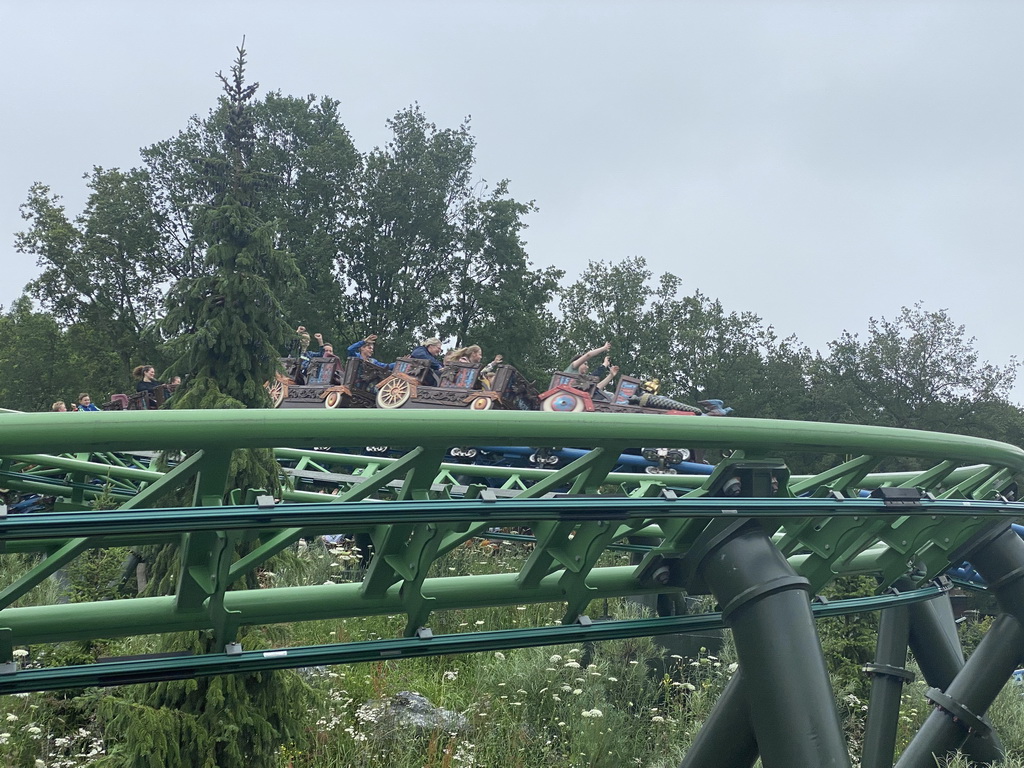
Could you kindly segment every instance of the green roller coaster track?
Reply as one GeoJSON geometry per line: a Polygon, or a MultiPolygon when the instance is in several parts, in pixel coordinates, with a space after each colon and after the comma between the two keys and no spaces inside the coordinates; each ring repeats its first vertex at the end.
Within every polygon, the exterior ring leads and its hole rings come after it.
{"type": "Polygon", "coordinates": [[[0,487],[57,497],[55,512],[0,516],[0,554],[35,553],[31,566],[0,590],[0,693],[129,683],[290,667],[694,631],[724,625],[733,632],[741,667],[683,764],[797,766],[850,765],[813,624],[815,616],[880,609],[883,617],[869,722],[873,747],[865,749],[862,766],[891,766],[895,721],[887,712],[904,679],[908,642],[931,685],[935,712],[897,765],[925,767],[932,753],[961,747],[983,761],[1001,749],[983,713],[1020,659],[1024,616],[1024,544],[1008,526],[1024,509],[1008,495],[1024,463],[1024,450],[978,438],[855,425],[634,415],[398,410],[232,410],[0,415],[0,487]],[[22,598],[88,550],[163,543],[180,545],[174,594],[90,603],[19,605],[22,598]],[[67,667],[20,669],[13,652],[22,645],[184,631],[210,632],[218,652],[184,658],[150,658],[67,667]],[[258,589],[241,589],[239,580],[300,540],[342,531],[372,543],[366,568],[352,582],[258,589]],[[236,641],[239,627],[378,614],[405,616],[403,637],[301,648],[242,649],[236,641]],[[985,578],[1004,613],[968,662],[948,649],[952,616],[935,607],[948,599],[941,575],[967,558],[985,578]],[[564,608],[561,625],[434,636],[430,616],[445,610],[557,602],[564,608]],[[529,527],[532,552],[518,569],[489,575],[442,576],[435,562],[476,537],[529,527]],[[713,614],[599,622],[587,619],[588,605],[602,597],[712,594],[722,610],[713,614]],[[614,472],[622,451],[650,445],[723,451],[726,456],[708,476],[614,472]],[[274,448],[286,480],[300,478],[338,489],[332,497],[288,484],[277,499],[261,489],[227,487],[231,455],[239,448],[274,448]],[[579,458],[556,470],[462,463],[450,459],[451,448],[496,444],[586,450],[579,458]],[[877,577],[877,597],[821,604],[811,599],[837,577],[853,573],[877,577]],[[791,476],[786,456],[810,453],[827,469],[813,476],[791,476]],[[630,551],[634,565],[603,565],[602,554],[618,548],[630,551]],[[119,508],[96,512],[89,505],[99,495],[117,500],[119,508]],[[365,448],[384,444],[398,457],[366,455],[365,448]],[[161,508],[172,495],[192,498],[186,507],[161,508]],[[241,557],[234,544],[251,542],[241,557]],[[893,615],[912,618],[890,626],[893,615]]]}

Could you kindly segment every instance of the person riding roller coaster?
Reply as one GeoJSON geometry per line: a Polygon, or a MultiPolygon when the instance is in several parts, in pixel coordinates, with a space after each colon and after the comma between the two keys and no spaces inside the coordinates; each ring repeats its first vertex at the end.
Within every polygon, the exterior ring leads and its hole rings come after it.
{"type": "Polygon", "coordinates": [[[443,366],[437,357],[441,352],[442,346],[440,339],[433,337],[425,340],[422,345],[416,347],[410,352],[409,357],[411,358],[425,361],[430,367],[430,380],[423,382],[429,386],[436,386],[438,382],[437,374],[443,366]]]}
{"type": "Polygon", "coordinates": [[[393,370],[395,366],[395,362],[389,363],[384,363],[374,358],[373,354],[375,347],[375,343],[378,338],[376,334],[371,334],[365,338],[354,343],[347,348],[347,356],[360,358],[365,361],[389,370],[393,370]]]}

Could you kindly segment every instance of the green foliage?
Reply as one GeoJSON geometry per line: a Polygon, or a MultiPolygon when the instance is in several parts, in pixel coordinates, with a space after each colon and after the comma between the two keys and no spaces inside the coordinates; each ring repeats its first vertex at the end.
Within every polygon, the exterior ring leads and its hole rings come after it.
{"type": "MultiPolygon", "coordinates": [[[[301,737],[300,716],[310,705],[308,688],[294,671],[245,674],[126,687],[116,696],[104,696],[99,703],[99,716],[107,743],[113,745],[101,766],[145,768],[172,765],[200,766],[206,768],[274,768],[278,748],[301,737]]],[[[197,639],[191,647],[196,653],[209,650],[197,639]]],[[[251,633],[247,639],[256,640],[257,636],[251,633]]],[[[180,641],[173,641],[176,650],[180,641]]]]}
{"type": "MultiPolygon", "coordinates": [[[[289,323],[302,323],[329,336],[347,328],[339,327],[342,293],[335,270],[335,260],[343,248],[344,231],[355,203],[355,178],[362,160],[339,116],[339,103],[331,98],[295,97],[270,92],[263,100],[249,103],[253,139],[248,164],[259,184],[258,210],[263,220],[276,222],[279,247],[291,254],[306,282],[292,280],[274,286],[289,323]]],[[[202,258],[202,225],[199,212],[218,198],[219,181],[210,173],[209,158],[225,163],[230,154],[224,133],[232,111],[230,99],[224,97],[205,119],[194,117],[178,135],[143,149],[141,153],[158,193],[153,205],[161,211],[165,238],[176,245],[170,267],[175,279],[196,277],[209,271],[202,258]]]]}
{"type": "Polygon", "coordinates": [[[467,122],[455,129],[441,129],[429,122],[418,105],[396,113],[387,123],[393,138],[383,147],[367,153],[359,182],[359,204],[348,232],[347,248],[337,264],[348,292],[348,311],[379,336],[381,348],[406,354],[418,334],[432,334],[431,325],[450,280],[449,267],[453,254],[459,249],[459,212],[470,196],[470,178],[475,144],[467,122]]]}
{"type": "MultiPolygon", "coordinates": [[[[861,613],[822,619],[817,622],[817,629],[826,663],[832,675],[833,685],[839,698],[851,695],[858,700],[867,701],[870,688],[870,680],[860,667],[875,659],[878,622],[877,614],[871,613],[861,613]]],[[[830,599],[844,599],[875,594],[877,584],[873,578],[862,576],[849,576],[836,579],[823,593],[830,599]]]]}
{"type": "Polygon", "coordinates": [[[223,395],[252,408],[270,404],[264,386],[277,370],[277,354],[289,332],[274,286],[300,281],[293,259],[275,246],[275,226],[263,222],[254,206],[258,198],[259,175],[251,165],[255,137],[248,103],[257,88],[244,82],[244,49],[240,49],[230,80],[222,75],[229,109],[224,131],[226,155],[206,157],[209,180],[217,196],[197,222],[198,234],[207,245],[204,274],[182,279],[170,291],[163,326],[172,339],[169,343],[175,357],[171,370],[194,377],[185,382],[182,400],[191,388],[198,386],[211,393],[215,386],[223,395]]]}
{"type": "Polygon", "coordinates": [[[0,317],[0,406],[17,410],[49,410],[52,401],[71,398],[66,378],[67,374],[60,366],[63,336],[59,327],[52,315],[32,311],[30,299],[23,297],[16,301],[11,310],[0,317]]]}
{"type": "Polygon", "coordinates": [[[490,357],[496,352],[528,374],[540,376],[550,364],[545,355],[555,337],[555,319],[547,308],[558,288],[558,282],[565,272],[554,268],[533,270],[519,233],[525,228],[523,217],[537,210],[532,203],[520,203],[508,196],[508,181],[503,179],[486,199],[469,198],[462,208],[460,227],[461,248],[453,254],[448,268],[449,286],[441,307],[440,334],[456,338],[456,346],[479,344],[490,357]]]}
{"type": "Polygon", "coordinates": [[[86,178],[90,192],[84,212],[72,222],[68,220],[58,197],[42,184],[34,184],[20,212],[30,227],[16,236],[16,247],[23,253],[35,255],[43,272],[28,287],[29,293],[62,322],[89,327],[94,347],[109,350],[125,369],[135,359],[148,356],[149,350],[144,347],[144,329],[157,318],[163,284],[167,277],[166,258],[158,232],[158,216],[150,204],[152,193],[146,173],[136,170],[125,172],[96,167],[86,178]]]}
{"type": "Polygon", "coordinates": [[[697,291],[688,296],[680,296],[683,280],[667,272],[654,283],[642,256],[615,263],[591,262],[577,282],[563,290],[560,301],[564,334],[562,367],[582,352],[606,340],[612,343],[611,362],[620,366],[620,372],[643,379],[656,378],[662,382],[662,394],[692,403],[707,398],[722,398],[740,414],[779,417],[807,417],[801,412],[807,398],[805,366],[811,354],[794,339],[781,340],[753,313],[726,312],[721,303],[697,291]]]}
{"type": "MultiPolygon", "coordinates": [[[[811,369],[821,417],[834,421],[877,424],[997,437],[990,432],[1012,409],[1007,408],[1006,397],[1014,382],[1018,365],[1014,357],[1003,367],[980,361],[973,338],[967,338],[963,325],[956,325],[945,310],[927,311],[920,302],[912,308],[904,307],[896,320],[870,319],[867,340],[848,333],[829,345],[830,353],[811,369]]],[[[1020,430],[1018,409],[1016,430],[1020,430]]]]}
{"type": "Polygon", "coordinates": [[[277,222],[281,246],[292,255],[306,281],[292,281],[276,286],[285,315],[294,325],[303,324],[326,334],[351,333],[343,318],[342,289],[337,275],[336,262],[339,254],[344,252],[345,229],[356,206],[355,189],[362,160],[340,118],[340,103],[332,98],[293,97],[271,92],[252,109],[257,139],[252,160],[261,177],[261,210],[266,218],[277,222]]]}

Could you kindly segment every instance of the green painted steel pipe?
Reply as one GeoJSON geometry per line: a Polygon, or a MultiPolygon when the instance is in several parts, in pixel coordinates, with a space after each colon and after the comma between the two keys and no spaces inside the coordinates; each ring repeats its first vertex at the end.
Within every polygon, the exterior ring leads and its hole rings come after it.
{"type": "MultiPolygon", "coordinates": [[[[14,629],[16,644],[53,642],[209,628],[210,621],[205,611],[174,614],[174,596],[5,609],[0,616],[0,626],[14,629]]],[[[368,600],[360,596],[361,582],[225,592],[225,609],[243,612],[243,624],[260,624],[403,613],[399,585],[395,585],[380,599],[368,600]]],[[[561,571],[544,578],[536,589],[520,590],[516,583],[517,573],[476,576],[457,576],[425,579],[422,594],[435,601],[435,610],[445,610],[560,601],[566,596],[557,583],[561,571]]],[[[878,610],[886,606],[929,601],[945,593],[936,586],[928,586],[909,592],[836,601],[814,606],[815,616],[824,617],[878,610]]],[[[587,575],[587,588],[595,590],[594,598],[666,592],[665,586],[639,587],[632,565],[595,569],[587,575]]],[[[717,618],[714,627],[723,626],[717,618]]]]}
{"type": "Polygon", "coordinates": [[[893,455],[986,463],[1019,471],[1024,469],[1024,451],[1017,447],[980,438],[884,427],[741,418],[720,419],[601,413],[570,414],[500,411],[480,412],[419,409],[386,411],[365,409],[307,410],[190,410],[96,413],[87,419],[72,420],[58,413],[0,414],[0,455],[61,452],[260,447],[311,447],[328,444],[442,447],[492,443],[496,436],[513,445],[543,444],[577,447],[640,445],[688,446],[768,452],[807,451],[893,455]]]}
{"type": "MultiPolygon", "coordinates": [[[[171,632],[210,628],[211,620],[205,611],[175,613],[175,598],[170,596],[5,609],[0,616],[0,626],[12,630],[12,642],[22,644],[171,632]]],[[[401,585],[395,584],[380,598],[367,599],[361,595],[362,583],[354,583],[233,591],[224,593],[224,609],[239,613],[240,625],[266,624],[349,617],[405,613],[401,585]]],[[[424,581],[422,591],[434,610],[444,610],[563,601],[567,596],[559,583],[562,571],[544,577],[536,589],[522,590],[517,583],[518,573],[432,578],[424,581]]],[[[644,587],[637,583],[635,567],[623,566],[596,569],[588,575],[587,586],[595,598],[664,592],[666,587],[658,585],[644,587]]]]}
{"type": "MultiPolygon", "coordinates": [[[[703,631],[725,627],[720,613],[563,625],[442,635],[428,640],[421,638],[398,638],[261,651],[249,651],[238,654],[218,653],[169,658],[156,656],[126,661],[109,660],[80,666],[24,669],[0,675],[0,694],[124,684],[327,664],[347,663],[569,643],[703,631]]],[[[899,594],[841,600],[813,606],[816,618],[876,610],[887,606],[912,604],[933,599],[943,593],[934,586],[899,594]]],[[[706,768],[719,765],[723,768],[736,768],[735,763],[691,763],[706,768]]],[[[735,740],[735,732],[726,738],[735,740]]]]}
{"type": "Polygon", "coordinates": [[[318,530],[347,525],[487,522],[494,525],[513,525],[544,520],[574,522],[644,520],[648,518],[718,518],[724,515],[756,518],[861,517],[876,515],[887,517],[1003,517],[1020,513],[1024,506],[999,502],[970,502],[958,500],[925,501],[896,515],[875,498],[838,501],[827,499],[795,499],[703,497],[688,499],[568,496],[556,499],[453,500],[350,502],[328,502],[261,507],[252,505],[74,512],[12,515],[0,520],[0,540],[38,539],[43,531],[57,537],[119,534],[137,532],[140,536],[197,530],[260,530],[299,526],[318,530]]]}
{"type": "Polygon", "coordinates": [[[989,590],[995,597],[1002,610],[1012,615],[1024,626],[1024,541],[1012,530],[1010,521],[1003,521],[955,554],[959,562],[961,552],[964,560],[969,560],[985,581],[989,590]]]}
{"type": "Polygon", "coordinates": [[[98,476],[108,476],[112,478],[126,479],[143,482],[152,482],[164,477],[162,472],[101,462],[83,460],[65,456],[46,454],[30,454],[5,456],[13,460],[44,467],[48,467],[98,476]]]}
{"type": "MultiPolygon", "coordinates": [[[[388,464],[398,460],[394,458],[347,454],[295,448],[277,448],[274,453],[279,460],[300,461],[307,458],[324,465],[344,465],[364,467],[373,464],[388,464]]],[[[541,480],[553,474],[559,470],[528,467],[510,467],[468,464],[442,463],[439,468],[453,473],[457,472],[475,477],[499,478],[514,475],[530,480],[541,480]]],[[[632,483],[644,480],[671,487],[699,487],[707,481],[707,475],[661,474],[653,476],[640,473],[614,472],[608,475],[607,482],[632,483]]],[[[913,471],[870,473],[857,486],[870,490],[885,485],[898,485],[915,481],[922,473],[913,471]]],[[[984,469],[985,465],[975,464],[954,469],[946,477],[946,484],[955,484],[963,481],[984,469]]],[[[795,482],[810,479],[812,475],[792,475],[790,481],[795,482]]]]}
{"type": "MultiPolygon", "coordinates": [[[[1007,522],[989,528],[951,557],[956,561],[968,558],[986,581],[1003,611],[972,655],[943,692],[936,688],[928,694],[938,706],[898,761],[899,768],[917,768],[924,765],[932,753],[943,755],[966,744],[970,731],[988,739],[992,733],[988,723],[980,720],[1021,659],[1020,647],[1024,644],[1024,544],[1007,522]]],[[[977,739],[970,739],[972,749],[977,739]]]]}

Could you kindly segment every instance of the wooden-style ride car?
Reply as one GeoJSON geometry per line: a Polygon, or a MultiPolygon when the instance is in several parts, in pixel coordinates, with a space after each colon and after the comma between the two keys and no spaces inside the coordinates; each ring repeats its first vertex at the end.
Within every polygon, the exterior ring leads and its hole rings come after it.
{"type": "Polygon", "coordinates": [[[135,392],[130,394],[118,393],[110,396],[110,400],[100,405],[100,409],[105,411],[120,410],[153,410],[161,408],[166,401],[174,392],[177,386],[167,384],[148,391],[135,392]]]}
{"type": "Polygon", "coordinates": [[[540,394],[540,410],[552,412],[585,412],[642,413],[684,415],[698,415],[702,413],[701,409],[645,390],[643,382],[639,379],[624,375],[620,377],[614,393],[607,393],[597,388],[597,377],[563,372],[553,374],[548,390],[540,394]]]}
{"type": "Polygon", "coordinates": [[[324,407],[328,408],[373,407],[375,400],[375,389],[377,384],[389,375],[388,369],[357,357],[341,358],[334,355],[310,359],[294,358],[284,358],[280,360],[284,373],[277,373],[275,381],[266,385],[274,407],[295,408],[324,407]]]}
{"type": "Polygon", "coordinates": [[[508,410],[538,410],[539,398],[536,388],[512,365],[499,365],[491,372],[484,374],[480,365],[458,362],[450,363],[437,372],[432,370],[428,361],[407,357],[398,359],[391,375],[378,385],[375,404],[380,408],[391,409],[407,407],[418,408],[457,408],[473,410],[503,409],[508,410]]]}

